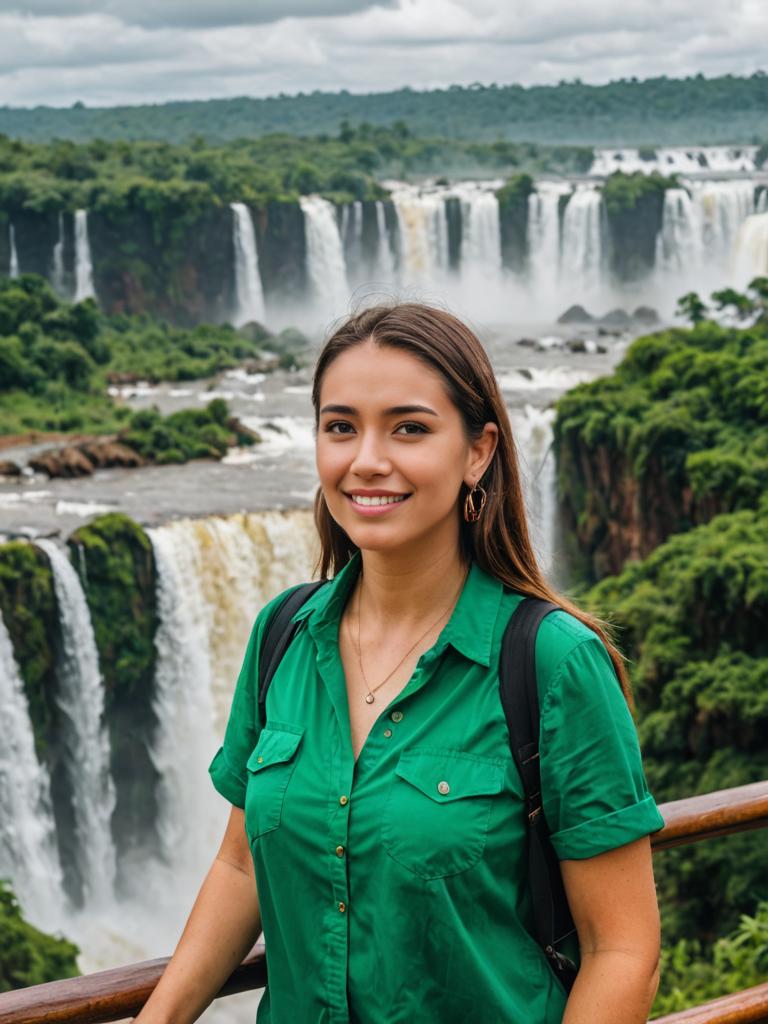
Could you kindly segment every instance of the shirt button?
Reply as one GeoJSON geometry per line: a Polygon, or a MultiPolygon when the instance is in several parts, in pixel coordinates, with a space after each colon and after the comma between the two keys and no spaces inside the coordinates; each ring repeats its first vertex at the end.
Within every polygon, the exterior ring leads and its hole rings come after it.
{"type": "Polygon", "coordinates": [[[346,904],[343,902],[339,902],[338,907],[340,913],[344,913],[346,910],[346,904]]]}
{"type": "Polygon", "coordinates": [[[262,762],[263,764],[263,756],[259,756],[258,758],[257,756],[257,763],[261,764],[262,762]]]}
{"type": "Polygon", "coordinates": [[[344,854],[344,847],[340,845],[338,847],[337,845],[335,852],[338,857],[342,857],[344,854]]]}
{"type": "Polygon", "coordinates": [[[348,798],[346,795],[342,795],[341,797],[340,795],[339,801],[342,806],[346,805],[348,802],[348,798]]]}
{"type": "Polygon", "coordinates": [[[393,722],[398,723],[403,720],[403,714],[400,710],[396,710],[391,713],[390,717],[393,722]]]}
{"type": "Polygon", "coordinates": [[[386,729],[385,729],[383,734],[385,738],[390,738],[392,735],[392,730],[388,728],[386,729]]]}
{"type": "Polygon", "coordinates": [[[440,781],[437,787],[438,791],[443,795],[447,795],[450,791],[450,787],[447,781],[440,781]]]}

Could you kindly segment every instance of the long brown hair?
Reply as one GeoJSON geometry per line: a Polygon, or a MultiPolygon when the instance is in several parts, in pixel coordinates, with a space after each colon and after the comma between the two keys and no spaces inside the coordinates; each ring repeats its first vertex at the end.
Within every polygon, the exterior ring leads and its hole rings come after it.
{"type": "MultiPolygon", "coordinates": [[[[499,436],[494,455],[480,482],[487,493],[487,502],[478,523],[469,524],[459,515],[461,553],[508,587],[523,594],[552,601],[594,631],[606,647],[628,703],[632,705],[631,687],[623,658],[606,633],[606,624],[580,609],[550,587],[539,568],[530,537],[524,506],[517,452],[503,398],[485,350],[472,330],[457,318],[442,310],[416,302],[373,306],[348,318],[331,336],[322,349],[315,370],[312,395],[316,426],[319,422],[320,392],[323,379],[330,364],[347,349],[366,341],[403,350],[437,370],[443,378],[449,396],[460,413],[468,440],[478,440],[486,423],[496,423],[499,436]]],[[[321,488],[315,497],[315,520],[321,543],[319,574],[325,579],[339,572],[358,549],[330,515],[321,488]]],[[[463,504],[467,486],[463,484],[459,498],[463,504]]]]}

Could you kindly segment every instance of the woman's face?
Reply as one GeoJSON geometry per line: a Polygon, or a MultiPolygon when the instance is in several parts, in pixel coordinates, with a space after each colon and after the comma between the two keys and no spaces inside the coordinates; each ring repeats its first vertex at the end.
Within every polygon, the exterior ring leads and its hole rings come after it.
{"type": "Polygon", "coordinates": [[[449,398],[439,373],[407,352],[368,341],[348,349],[330,364],[322,381],[316,451],[318,474],[330,515],[361,550],[392,551],[416,546],[422,553],[425,545],[459,544],[457,502],[462,481],[474,485],[488,464],[496,443],[496,426],[489,423],[477,444],[467,441],[459,412],[449,398]]]}

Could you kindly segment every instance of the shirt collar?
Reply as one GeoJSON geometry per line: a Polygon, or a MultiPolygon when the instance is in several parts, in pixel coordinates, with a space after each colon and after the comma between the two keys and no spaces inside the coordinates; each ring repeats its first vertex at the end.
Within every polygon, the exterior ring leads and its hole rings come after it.
{"type": "MultiPolygon", "coordinates": [[[[450,643],[460,654],[486,667],[490,666],[494,629],[503,591],[503,584],[482,569],[476,562],[472,562],[461,593],[450,619],[441,634],[440,646],[450,643]]],[[[346,600],[359,574],[361,557],[358,551],[335,577],[317,590],[294,615],[292,621],[299,622],[311,616],[310,629],[313,634],[323,627],[332,627],[336,632],[346,600]]]]}
{"type": "Polygon", "coordinates": [[[482,569],[476,562],[472,562],[467,578],[453,613],[442,634],[442,639],[466,657],[486,667],[490,666],[494,630],[503,591],[503,583],[482,569]]]}

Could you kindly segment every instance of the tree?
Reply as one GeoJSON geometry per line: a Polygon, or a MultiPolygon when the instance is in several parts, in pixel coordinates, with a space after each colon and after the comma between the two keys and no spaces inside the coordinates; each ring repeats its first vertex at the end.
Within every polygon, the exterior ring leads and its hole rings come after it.
{"type": "Polygon", "coordinates": [[[707,307],[696,292],[689,292],[678,300],[676,311],[677,314],[683,316],[695,325],[703,321],[706,317],[707,307]]]}

